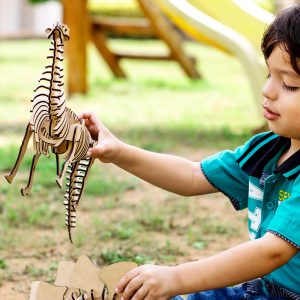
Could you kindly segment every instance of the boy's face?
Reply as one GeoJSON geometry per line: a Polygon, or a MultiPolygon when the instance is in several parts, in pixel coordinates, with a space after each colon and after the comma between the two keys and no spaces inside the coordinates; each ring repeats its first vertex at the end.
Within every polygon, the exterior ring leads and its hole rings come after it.
{"type": "Polygon", "coordinates": [[[270,56],[266,61],[268,66],[269,74],[265,84],[262,90],[263,98],[264,117],[266,118],[269,126],[272,131],[282,136],[300,140],[300,75],[294,71],[290,63],[289,54],[285,51],[283,47],[277,46],[272,52],[270,56]]]}

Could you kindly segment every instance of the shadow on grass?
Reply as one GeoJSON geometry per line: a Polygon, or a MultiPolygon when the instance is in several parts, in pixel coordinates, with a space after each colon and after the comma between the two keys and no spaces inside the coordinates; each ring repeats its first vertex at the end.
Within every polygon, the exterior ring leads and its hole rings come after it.
{"type": "Polygon", "coordinates": [[[113,90],[117,87],[119,88],[123,87],[127,90],[130,85],[134,86],[137,90],[152,89],[156,90],[159,89],[163,89],[175,91],[200,91],[209,90],[213,88],[212,83],[204,79],[200,80],[185,78],[181,81],[174,81],[173,78],[163,78],[165,79],[157,78],[125,78],[127,79],[117,78],[112,81],[108,79],[98,78],[97,77],[93,79],[94,88],[93,90],[96,94],[100,92],[113,90]]]}
{"type": "MultiPolygon", "coordinates": [[[[202,150],[212,150],[219,151],[223,149],[233,149],[237,146],[244,143],[251,135],[250,130],[243,130],[237,131],[229,128],[207,129],[203,128],[199,129],[193,128],[173,127],[171,128],[126,128],[120,129],[116,128],[113,132],[124,141],[138,146],[151,151],[177,154],[202,150]]],[[[130,189],[135,189],[137,183],[130,178],[125,177],[119,178],[115,173],[108,171],[99,171],[99,168],[93,167],[88,181],[86,190],[88,195],[108,195],[125,191],[130,189]]],[[[0,173],[4,174],[9,172],[13,166],[17,157],[22,140],[22,136],[24,128],[17,123],[15,126],[11,127],[0,126],[0,134],[16,136],[13,143],[6,147],[0,147],[0,173]]],[[[56,189],[55,177],[56,171],[55,156],[49,151],[50,155],[50,159],[42,155],[37,165],[35,178],[34,182],[33,193],[38,194],[43,194],[46,189],[56,189]]],[[[17,183],[14,184],[18,187],[25,184],[29,175],[33,154],[32,148],[28,149],[20,166],[19,175],[16,176],[17,183]]],[[[0,192],[6,194],[11,188],[4,184],[0,192]]]]}
{"type": "Polygon", "coordinates": [[[203,128],[201,129],[189,128],[173,127],[171,128],[137,128],[130,130],[116,130],[115,133],[125,141],[141,147],[148,150],[157,151],[171,151],[180,152],[180,148],[190,148],[191,151],[199,149],[215,149],[219,150],[227,148],[231,148],[232,149],[239,145],[244,143],[247,139],[251,137],[251,129],[236,131],[226,127],[214,129],[207,129],[203,128]]]}
{"type": "MultiPolygon", "coordinates": [[[[112,128],[111,131],[125,142],[153,151],[171,151],[179,149],[182,147],[187,148],[191,148],[191,150],[202,149],[218,149],[233,148],[243,143],[252,136],[251,129],[233,129],[228,127],[208,128],[194,128],[179,126],[173,126],[168,128],[166,127],[158,128],[160,127],[147,128],[142,127],[124,128],[112,128]]],[[[18,149],[20,147],[25,129],[24,124],[16,124],[8,127],[4,125],[0,125],[0,135],[12,135],[10,134],[20,135],[20,139],[15,141],[15,144],[10,146],[8,152],[0,148],[0,150],[4,155],[3,150],[6,155],[13,156],[18,149]]],[[[0,162],[3,160],[3,155],[1,155],[0,162]]],[[[4,167],[3,166],[2,162],[0,168],[4,167]]]]}

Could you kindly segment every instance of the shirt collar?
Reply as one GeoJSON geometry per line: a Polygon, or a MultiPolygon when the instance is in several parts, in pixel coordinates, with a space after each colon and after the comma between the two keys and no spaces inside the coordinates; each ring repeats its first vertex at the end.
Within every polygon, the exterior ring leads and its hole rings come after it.
{"type": "Polygon", "coordinates": [[[279,173],[289,179],[292,179],[299,174],[300,170],[300,150],[299,150],[296,152],[285,161],[278,167],[275,169],[274,174],[279,173]]]}
{"type": "MultiPolygon", "coordinates": [[[[275,156],[280,152],[284,151],[284,149],[288,149],[291,143],[290,139],[284,137],[278,136],[265,143],[262,140],[261,145],[245,163],[241,167],[248,175],[259,178],[262,176],[265,167],[268,162],[275,156]]],[[[274,174],[281,174],[288,179],[292,179],[300,173],[300,150],[299,150],[291,156],[278,167],[275,167],[274,174]]]]}

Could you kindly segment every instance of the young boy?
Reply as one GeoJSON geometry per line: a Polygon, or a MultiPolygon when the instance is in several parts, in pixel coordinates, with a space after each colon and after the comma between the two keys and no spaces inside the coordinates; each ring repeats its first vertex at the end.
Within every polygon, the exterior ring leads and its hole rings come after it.
{"type": "Polygon", "coordinates": [[[98,145],[89,151],[89,155],[97,158],[106,163],[110,162],[135,175],[157,186],[178,194],[187,196],[218,192],[225,194],[237,210],[248,208],[250,241],[208,258],[175,266],[159,266],[145,265],[132,270],[123,277],[117,287],[117,292],[121,293],[124,300],[131,299],[135,300],[146,299],[160,300],[169,299],[177,295],[190,294],[187,299],[300,299],[300,120],[300,66],[298,62],[300,58],[300,3],[281,12],[267,30],[263,38],[262,47],[269,72],[263,91],[263,112],[271,131],[254,136],[244,145],[233,151],[226,150],[204,160],[200,163],[169,155],[149,152],[121,142],[90,113],[85,113],[81,115],[93,136],[99,140],[98,145]]]}

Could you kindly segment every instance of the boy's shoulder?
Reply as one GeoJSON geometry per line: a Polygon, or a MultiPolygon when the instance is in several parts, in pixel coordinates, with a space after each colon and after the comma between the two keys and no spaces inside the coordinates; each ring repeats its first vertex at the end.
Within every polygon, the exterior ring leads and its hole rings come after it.
{"type": "Polygon", "coordinates": [[[271,131],[267,131],[269,132],[265,132],[257,134],[253,136],[247,141],[246,141],[244,145],[240,147],[240,156],[237,161],[240,163],[241,162],[247,157],[248,158],[256,154],[256,152],[260,150],[263,146],[264,150],[266,150],[271,149],[273,145],[277,143],[281,138],[280,136],[271,131]]]}
{"type": "Polygon", "coordinates": [[[268,132],[263,132],[255,135],[250,138],[246,144],[250,145],[249,146],[249,147],[255,145],[265,142],[275,141],[277,139],[281,137],[277,134],[271,131],[266,131],[268,132]]]}
{"type": "Polygon", "coordinates": [[[249,175],[257,177],[261,176],[264,167],[273,157],[277,156],[280,151],[285,147],[290,144],[290,139],[278,135],[271,131],[267,132],[261,133],[254,136],[246,142],[237,160],[238,165],[249,175]]]}

